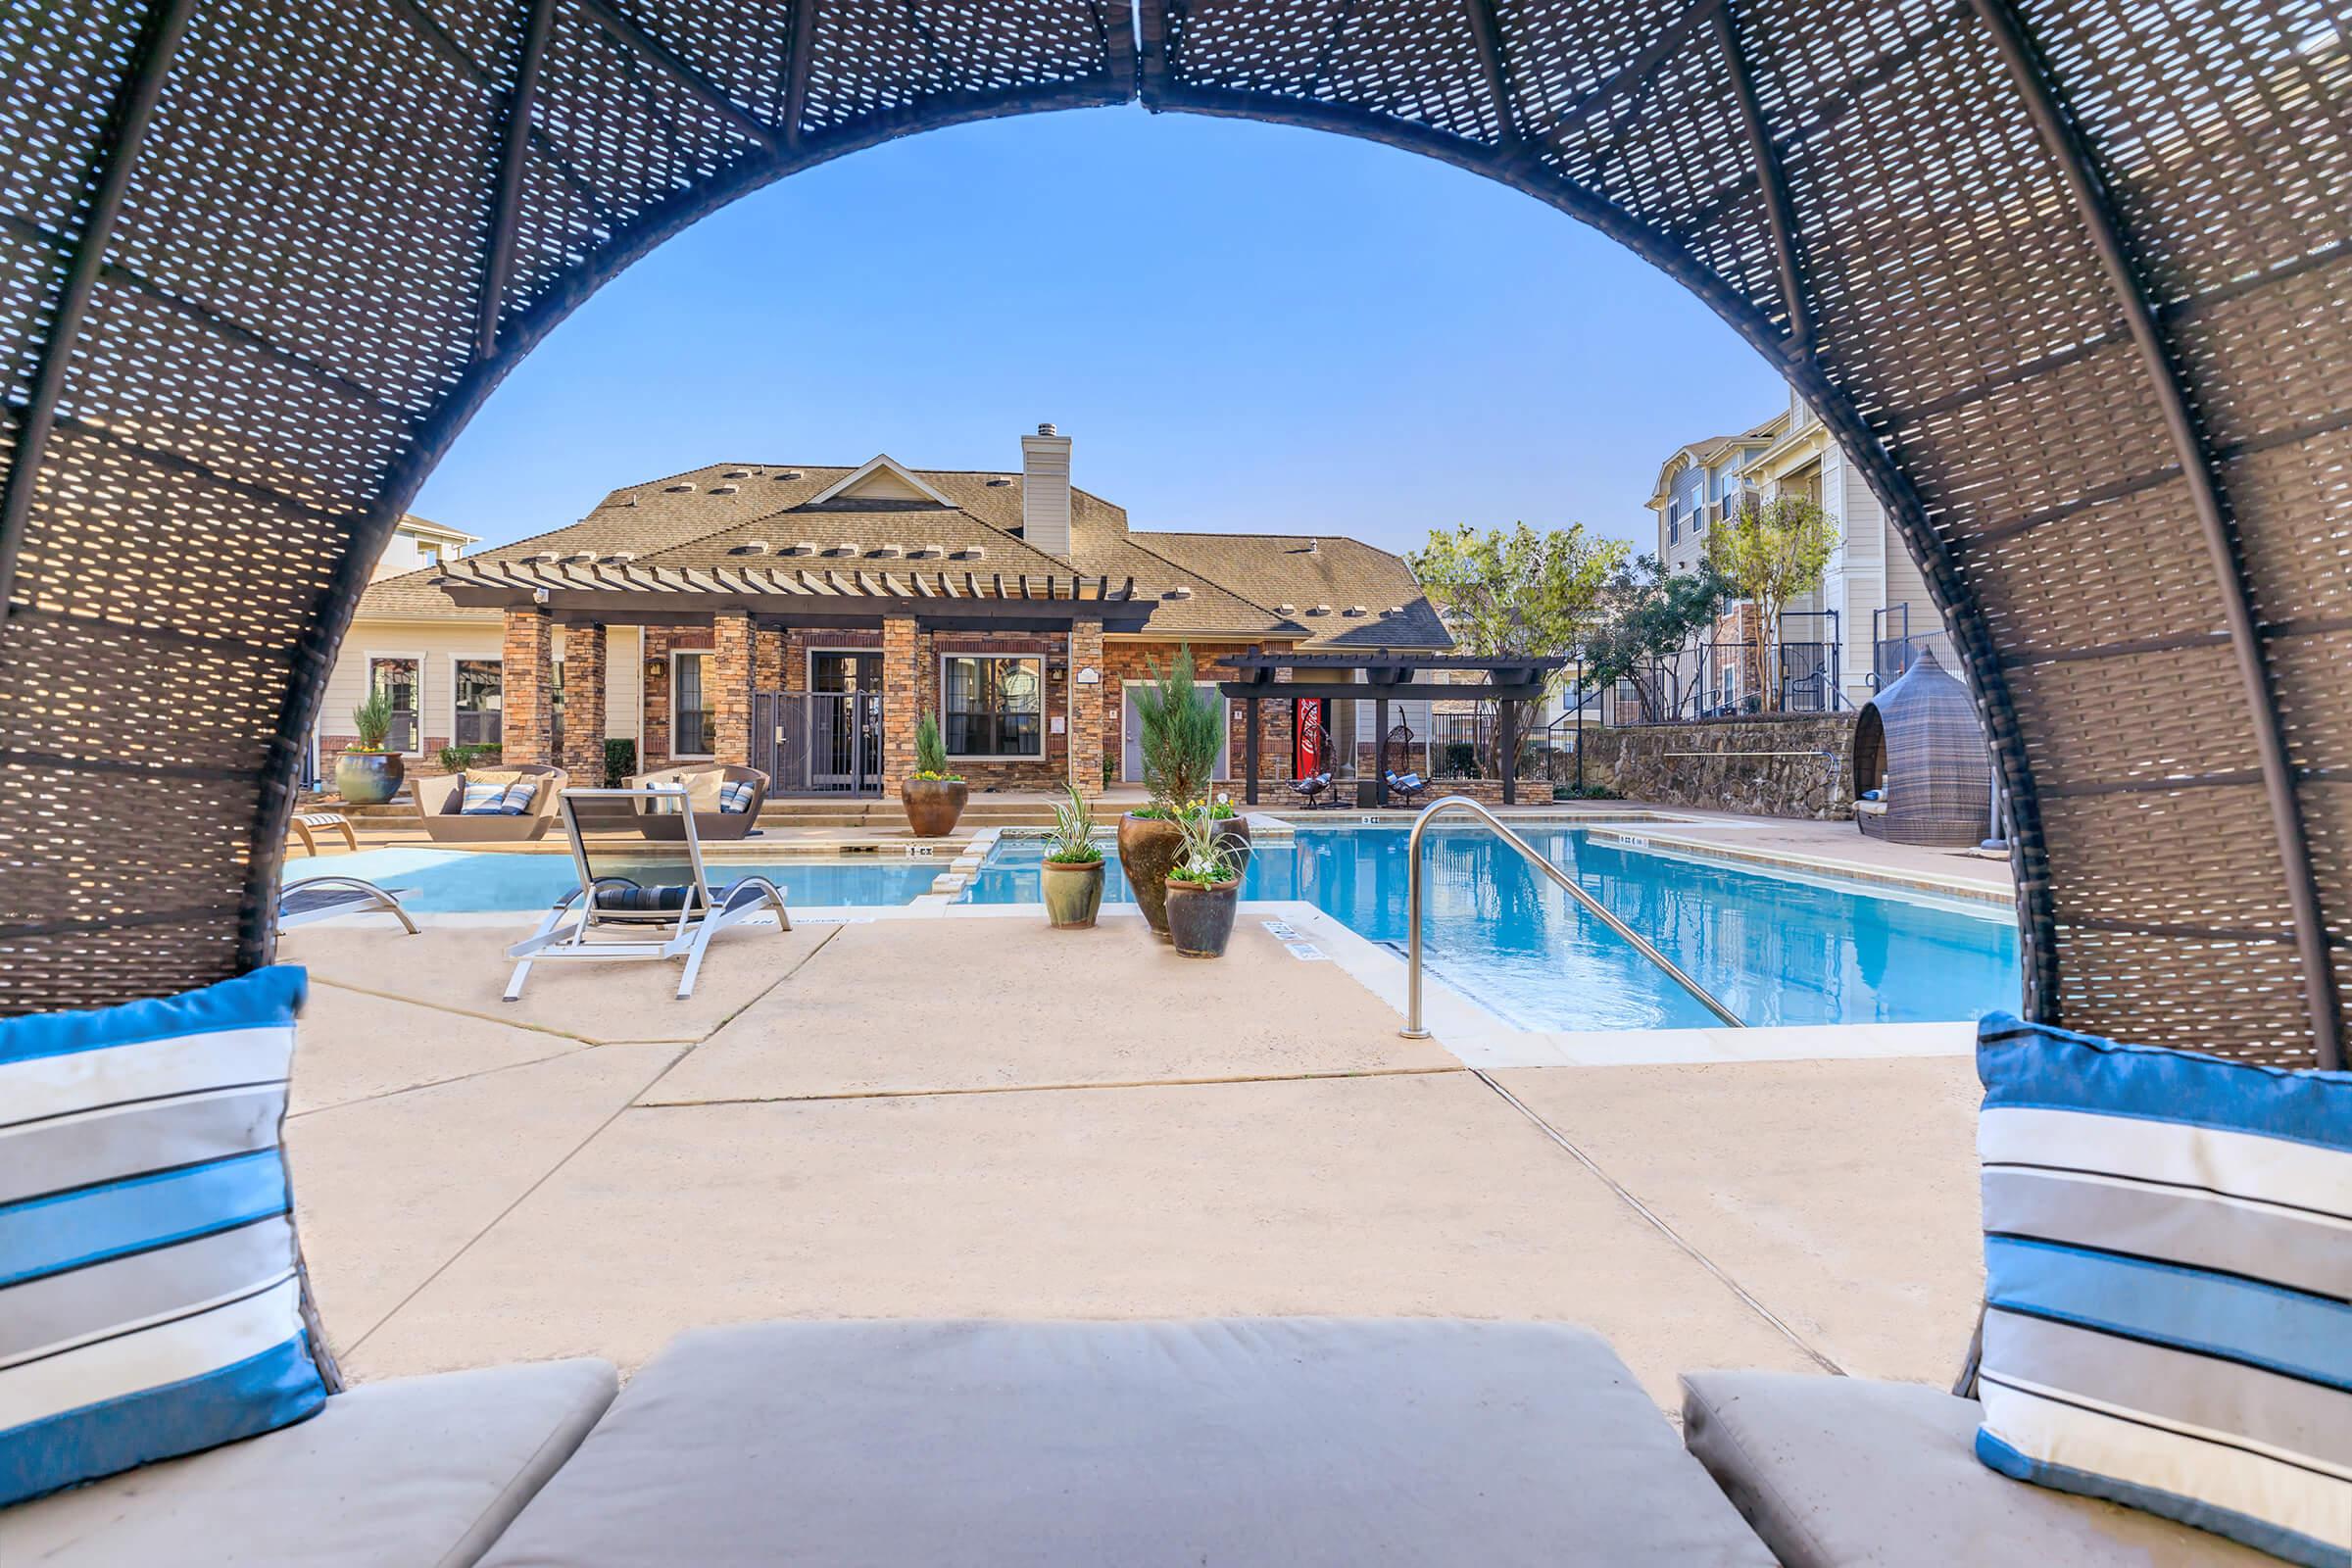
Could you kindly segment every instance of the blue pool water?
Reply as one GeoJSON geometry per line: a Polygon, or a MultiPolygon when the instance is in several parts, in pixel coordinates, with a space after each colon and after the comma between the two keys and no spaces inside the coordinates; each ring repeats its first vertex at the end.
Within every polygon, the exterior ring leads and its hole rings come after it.
{"type": "MultiPolygon", "coordinates": [[[[327,873],[351,875],[412,892],[403,900],[411,909],[428,912],[538,910],[547,908],[578,883],[569,855],[455,852],[431,850],[386,849],[292,859],[284,873],[289,883],[327,873]]],[[[870,857],[845,859],[789,858],[761,861],[710,858],[706,864],[714,883],[725,883],[747,874],[765,876],[783,888],[791,906],[904,905],[927,891],[946,863],[938,860],[870,857]]],[[[678,880],[673,861],[638,879],[654,882],[678,880]]]]}
{"type": "MultiPolygon", "coordinates": [[[[1752,1025],[1969,1020],[1991,1008],[2018,1006],[2020,987],[2016,932],[2006,908],[1886,895],[1856,885],[1788,878],[1588,840],[1580,829],[1531,826],[1521,836],[1752,1025]]],[[[1587,1029],[1709,1027],[1718,1021],[1634,950],[1482,829],[1433,830],[1426,840],[1426,951],[1430,970],[1524,1028],[1587,1029]]],[[[1405,941],[1405,829],[1298,829],[1294,846],[1260,845],[1243,884],[1243,898],[1309,902],[1376,943],[1405,941]]],[[[1041,842],[1006,839],[976,876],[966,898],[979,903],[1037,902],[1041,842]]],[[[1113,857],[1106,899],[1133,902],[1113,857]]]]}

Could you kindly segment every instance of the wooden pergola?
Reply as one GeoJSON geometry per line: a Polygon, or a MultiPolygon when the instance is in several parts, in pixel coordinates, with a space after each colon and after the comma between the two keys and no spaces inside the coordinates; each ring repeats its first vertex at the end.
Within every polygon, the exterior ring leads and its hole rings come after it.
{"type": "MultiPolygon", "coordinates": [[[[1549,677],[1568,662],[1557,657],[1431,655],[1376,649],[1358,653],[1251,653],[1226,658],[1227,665],[1247,672],[1246,678],[1219,683],[1224,697],[1246,701],[1246,801],[1253,806],[1259,799],[1260,704],[1267,699],[1333,698],[1374,702],[1376,746],[1386,746],[1391,701],[1491,700],[1498,703],[1503,804],[1516,804],[1515,762],[1521,704],[1543,699],[1549,677]],[[1418,678],[1425,673],[1480,672],[1484,679],[1437,681],[1418,678]]],[[[1389,799],[1385,767],[1374,777],[1374,803],[1384,807],[1389,799]]]]}

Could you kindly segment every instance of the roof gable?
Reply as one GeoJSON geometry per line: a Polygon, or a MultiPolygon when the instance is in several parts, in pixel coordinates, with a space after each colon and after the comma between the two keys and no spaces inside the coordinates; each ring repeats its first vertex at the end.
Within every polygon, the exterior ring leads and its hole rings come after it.
{"type": "Polygon", "coordinates": [[[838,500],[922,501],[944,506],[954,506],[947,496],[887,455],[878,455],[869,462],[809,499],[805,505],[815,506],[838,500]]]}

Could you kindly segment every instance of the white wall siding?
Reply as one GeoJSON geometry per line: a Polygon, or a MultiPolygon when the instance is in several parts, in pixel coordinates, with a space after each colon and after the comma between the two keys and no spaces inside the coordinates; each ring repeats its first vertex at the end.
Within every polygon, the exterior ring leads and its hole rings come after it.
{"type": "MultiPolygon", "coordinates": [[[[460,659],[501,660],[503,653],[503,621],[413,621],[359,620],[354,623],[344,641],[328,682],[320,718],[320,732],[329,736],[352,734],[351,710],[366,697],[368,659],[381,656],[415,658],[420,662],[420,738],[447,739],[455,725],[455,662],[460,659]]],[[[642,638],[638,627],[616,626],[610,629],[608,651],[607,736],[638,739],[642,722],[642,638]]]]}

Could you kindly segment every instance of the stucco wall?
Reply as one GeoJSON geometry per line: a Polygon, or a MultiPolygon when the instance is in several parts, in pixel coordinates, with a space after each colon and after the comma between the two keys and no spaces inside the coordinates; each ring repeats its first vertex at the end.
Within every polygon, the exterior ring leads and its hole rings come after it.
{"type": "Polygon", "coordinates": [[[1845,712],[1831,715],[1805,714],[1586,731],[1588,786],[1606,786],[1632,801],[1794,818],[1850,819],[1853,808],[1847,783],[1855,715],[1845,712]]]}

